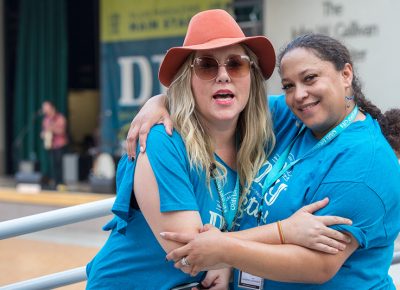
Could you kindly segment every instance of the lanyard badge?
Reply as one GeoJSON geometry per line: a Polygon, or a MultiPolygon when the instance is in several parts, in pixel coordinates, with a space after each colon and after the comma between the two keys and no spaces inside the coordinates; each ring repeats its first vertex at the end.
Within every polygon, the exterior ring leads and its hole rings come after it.
{"type": "Polygon", "coordinates": [[[248,289],[259,290],[263,289],[264,279],[260,277],[252,275],[248,273],[241,271],[239,271],[238,284],[238,288],[243,289],[248,289]]]}
{"type": "MultiPolygon", "coordinates": [[[[213,172],[212,170],[212,175],[214,179],[216,188],[217,188],[219,198],[221,206],[221,210],[225,221],[225,224],[221,231],[229,231],[233,229],[235,222],[238,210],[239,201],[240,195],[240,186],[239,175],[237,174],[235,186],[233,192],[231,193],[229,203],[227,199],[227,194],[225,194],[221,180],[214,176],[213,172]]],[[[216,166],[212,165],[213,170],[217,170],[216,166]]]]}

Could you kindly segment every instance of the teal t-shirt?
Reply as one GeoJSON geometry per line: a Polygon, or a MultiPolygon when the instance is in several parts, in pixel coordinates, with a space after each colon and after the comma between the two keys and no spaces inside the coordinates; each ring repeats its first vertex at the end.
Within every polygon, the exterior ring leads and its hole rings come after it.
{"type": "MultiPolygon", "coordinates": [[[[140,210],[133,207],[132,194],[133,179],[136,163],[128,160],[127,156],[123,156],[119,163],[116,176],[117,190],[117,195],[113,210],[116,217],[105,226],[105,230],[112,230],[106,243],[87,267],[88,280],[87,289],[169,289],[178,285],[196,281],[201,281],[204,276],[202,272],[194,278],[173,267],[173,262],[166,262],[165,258],[166,254],[156,239],[140,210]]],[[[203,223],[209,223],[221,228],[224,224],[215,183],[211,182],[212,195],[210,194],[205,178],[205,172],[190,167],[185,145],[180,135],[175,130],[172,136],[167,136],[163,126],[159,125],[152,128],[148,137],[146,152],[158,184],[160,199],[160,212],[168,212],[182,210],[190,210],[199,211],[203,223]]],[[[224,187],[224,191],[229,201],[229,192],[233,191],[237,176],[236,172],[227,167],[227,181],[224,187]]]]}
{"type": "MultiPolygon", "coordinates": [[[[314,154],[306,158],[285,173],[270,189],[263,198],[261,193],[263,181],[280,155],[298,133],[301,124],[286,106],[283,96],[269,98],[277,140],[275,150],[261,169],[258,176],[252,185],[252,189],[241,210],[240,229],[245,229],[257,226],[257,214],[261,199],[264,198],[262,217],[262,223],[271,223],[288,217],[304,205],[329,197],[330,203],[315,214],[320,215],[336,215],[350,218],[353,222],[352,226],[337,226],[336,228],[349,232],[356,238],[360,246],[347,260],[336,275],[329,281],[321,285],[293,283],[284,283],[265,280],[263,289],[396,289],[388,273],[393,254],[394,242],[400,230],[400,168],[396,157],[380,130],[379,124],[368,115],[364,121],[354,122],[327,146],[323,147],[314,154]]],[[[304,155],[318,142],[307,128],[298,138],[289,154],[287,162],[290,162],[304,155]]],[[[237,288],[237,272],[234,284],[237,288]]]]}

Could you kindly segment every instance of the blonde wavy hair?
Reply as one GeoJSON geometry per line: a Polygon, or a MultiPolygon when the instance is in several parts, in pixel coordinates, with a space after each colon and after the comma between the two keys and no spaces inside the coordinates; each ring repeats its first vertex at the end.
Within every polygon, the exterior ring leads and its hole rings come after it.
{"type": "MultiPolygon", "coordinates": [[[[238,145],[238,151],[236,163],[242,189],[242,196],[247,193],[258,171],[272,150],[275,144],[275,137],[273,132],[272,123],[266,100],[265,82],[258,64],[257,56],[246,46],[242,44],[245,52],[253,63],[250,73],[251,84],[248,103],[240,114],[238,121],[236,132],[238,145]]],[[[212,175],[210,167],[214,163],[219,170],[214,171],[214,177],[225,180],[226,170],[224,166],[215,159],[212,141],[203,127],[197,116],[197,112],[195,104],[195,99],[191,87],[192,70],[190,65],[193,63],[195,53],[193,52],[186,60],[177,73],[174,80],[167,91],[167,103],[175,128],[181,135],[184,141],[189,157],[190,166],[199,170],[205,170],[207,182],[209,186],[212,175]]]]}

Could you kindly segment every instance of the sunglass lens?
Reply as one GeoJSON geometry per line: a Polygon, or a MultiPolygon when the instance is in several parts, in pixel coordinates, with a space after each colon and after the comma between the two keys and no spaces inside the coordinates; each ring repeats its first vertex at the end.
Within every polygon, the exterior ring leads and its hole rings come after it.
{"type": "Polygon", "coordinates": [[[209,80],[213,79],[217,76],[218,72],[219,66],[216,60],[212,58],[208,57],[199,57],[195,59],[194,65],[194,69],[197,76],[201,79],[205,80],[209,80]]]}
{"type": "Polygon", "coordinates": [[[234,78],[241,77],[248,75],[250,67],[250,62],[248,58],[243,56],[237,55],[236,56],[232,56],[227,59],[226,62],[226,68],[230,76],[234,78]]]}

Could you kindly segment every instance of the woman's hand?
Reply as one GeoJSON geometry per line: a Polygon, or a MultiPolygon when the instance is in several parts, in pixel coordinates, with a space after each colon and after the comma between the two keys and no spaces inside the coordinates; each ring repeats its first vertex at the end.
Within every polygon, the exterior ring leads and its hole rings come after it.
{"type": "Polygon", "coordinates": [[[167,109],[165,105],[166,99],[166,95],[157,95],[150,98],[143,106],[132,121],[128,133],[126,141],[127,143],[127,152],[128,156],[132,159],[136,158],[136,149],[137,139],[139,138],[140,147],[140,151],[145,152],[147,136],[149,132],[150,128],[156,124],[164,124],[166,131],[169,135],[172,135],[173,126],[167,109]]]}
{"type": "Polygon", "coordinates": [[[229,289],[229,283],[232,270],[231,268],[223,268],[225,269],[212,270],[208,271],[206,276],[202,282],[201,283],[202,287],[213,290],[225,290],[229,289]]]}
{"type": "Polygon", "coordinates": [[[199,272],[207,270],[225,268],[229,266],[223,263],[223,257],[225,253],[223,249],[223,245],[229,238],[227,237],[216,228],[210,225],[206,225],[200,233],[195,235],[191,234],[167,232],[161,233],[161,236],[165,239],[185,244],[187,244],[172,251],[166,256],[167,260],[173,260],[175,263],[175,267],[190,275],[194,276],[198,274],[199,272]],[[185,257],[184,261],[181,260],[185,257]]]}
{"type": "Polygon", "coordinates": [[[292,216],[282,221],[281,221],[283,233],[285,237],[285,243],[296,244],[308,248],[331,254],[335,254],[345,249],[347,244],[351,242],[350,236],[330,228],[328,226],[339,224],[344,224],[351,225],[352,221],[346,218],[335,216],[319,216],[313,215],[314,212],[324,207],[328,204],[329,200],[330,199],[326,198],[322,200],[303,207],[292,215],[292,216]]]}

